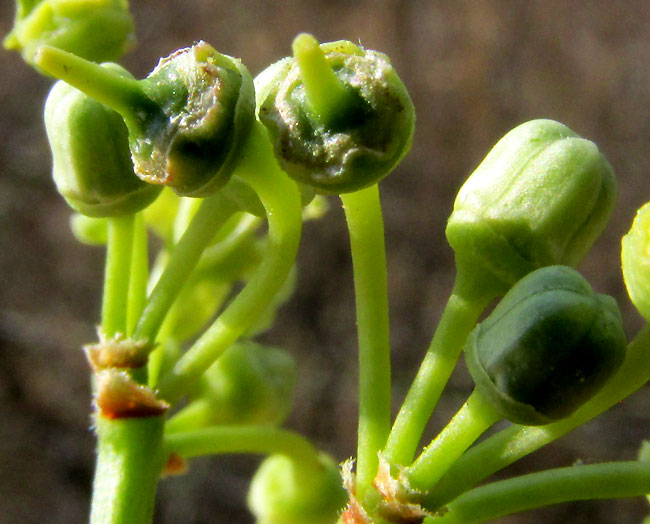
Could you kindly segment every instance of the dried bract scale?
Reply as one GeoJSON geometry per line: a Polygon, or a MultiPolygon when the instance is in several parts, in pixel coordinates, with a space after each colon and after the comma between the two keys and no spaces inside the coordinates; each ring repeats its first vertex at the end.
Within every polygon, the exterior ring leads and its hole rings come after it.
{"type": "Polygon", "coordinates": [[[95,398],[95,404],[101,416],[110,419],[150,417],[163,415],[170,407],[168,403],[158,399],[153,391],[147,387],[136,383],[127,372],[114,369],[106,369],[97,373],[97,388],[95,398]]]}
{"type": "Polygon", "coordinates": [[[129,369],[142,367],[146,364],[152,347],[148,340],[134,340],[127,338],[121,334],[118,334],[114,337],[107,337],[99,327],[98,332],[99,341],[96,343],[84,345],[83,348],[94,372],[96,373],[104,369],[111,368],[125,368],[129,369]]]}

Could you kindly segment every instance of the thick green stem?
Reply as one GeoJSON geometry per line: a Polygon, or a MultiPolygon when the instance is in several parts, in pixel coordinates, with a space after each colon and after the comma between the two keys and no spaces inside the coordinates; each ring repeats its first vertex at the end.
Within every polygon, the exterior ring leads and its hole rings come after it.
{"type": "Polygon", "coordinates": [[[559,503],[578,500],[606,499],[641,496],[650,493],[650,464],[639,462],[621,462],[615,463],[574,466],[535,473],[497,482],[469,491],[447,506],[448,512],[441,517],[427,520],[432,524],[479,524],[505,515],[559,503]]]}
{"type": "Polygon", "coordinates": [[[127,313],[133,240],[134,220],[134,215],[128,215],[108,218],[108,237],[105,272],[101,321],[102,329],[106,337],[112,337],[119,333],[126,334],[127,328],[127,313]]]}
{"type": "Polygon", "coordinates": [[[605,411],[643,386],[650,378],[650,328],[647,324],[629,345],[625,361],[617,373],[598,394],[566,419],[542,427],[529,427],[514,425],[490,437],[471,449],[460,458],[440,481],[433,492],[426,497],[424,504],[429,508],[440,507],[468,490],[487,477],[560,437],[605,411]]]}
{"type": "Polygon", "coordinates": [[[165,436],[166,449],[171,453],[175,453],[185,458],[189,458],[203,455],[241,453],[282,454],[290,458],[300,465],[318,467],[318,451],[305,437],[288,430],[267,426],[215,426],[206,428],[169,434],[165,436]]]}
{"type": "Polygon", "coordinates": [[[164,421],[162,416],[140,418],[108,419],[97,415],[98,455],[94,482],[90,524],[152,524],[156,488],[165,456],[163,450],[163,429],[164,421]]]}
{"type": "Polygon", "coordinates": [[[166,314],[191,273],[196,266],[204,250],[223,224],[237,209],[230,199],[220,191],[204,199],[187,229],[172,252],[165,268],[150,295],[134,332],[134,338],[154,341],[166,314]]]}
{"type": "Polygon", "coordinates": [[[413,459],[427,423],[454,368],[463,349],[467,337],[475,325],[478,318],[493,296],[470,294],[468,283],[464,279],[457,277],[452,294],[446,306],[429,348],[393,425],[384,454],[385,458],[392,464],[409,465],[413,459]]]}
{"type": "Polygon", "coordinates": [[[414,463],[404,470],[402,474],[408,484],[409,488],[422,492],[428,492],[449,468],[485,430],[501,418],[484,398],[475,390],[467,401],[442,431],[424,450],[414,463]]]}
{"type": "Polygon", "coordinates": [[[354,275],[359,353],[359,408],[358,445],[356,469],[356,484],[357,496],[361,498],[363,494],[371,485],[377,471],[378,453],[384,446],[390,429],[390,416],[391,398],[389,320],[387,290],[387,273],[383,221],[378,187],[375,185],[357,192],[341,195],[349,231],[354,275]]]}
{"type": "Polygon", "coordinates": [[[128,298],[127,327],[127,335],[132,335],[135,329],[138,320],[145,306],[147,293],[148,267],[148,247],[147,232],[142,213],[137,213],[135,217],[132,254],[128,298]]]}
{"type": "Polygon", "coordinates": [[[265,208],[269,225],[268,238],[264,257],[251,280],[211,326],[181,358],[170,372],[163,377],[159,386],[161,396],[172,402],[182,396],[193,381],[199,376],[266,310],[276,293],[280,290],[294,263],[300,238],[302,222],[300,197],[297,187],[278,166],[264,128],[256,121],[244,149],[245,153],[235,173],[248,182],[258,194],[265,208]]]}

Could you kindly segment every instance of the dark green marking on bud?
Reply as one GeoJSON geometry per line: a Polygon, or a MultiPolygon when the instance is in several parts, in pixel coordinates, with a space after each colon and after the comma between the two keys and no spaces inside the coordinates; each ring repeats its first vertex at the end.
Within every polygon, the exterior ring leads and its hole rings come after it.
{"type": "Polygon", "coordinates": [[[617,370],[625,357],[626,343],[620,312],[614,299],[608,296],[596,294],[580,274],[567,266],[550,266],[533,272],[524,278],[510,290],[490,315],[472,331],[465,347],[466,360],[477,389],[503,417],[513,422],[526,425],[542,425],[568,416],[596,393],[617,370]]]}
{"type": "MultiPolygon", "coordinates": [[[[160,188],[143,182],[135,175],[129,149],[127,128],[119,114],[74,88],[63,82],[56,82],[48,96],[45,108],[45,125],[53,157],[53,178],[58,190],[72,208],[86,216],[97,217],[107,217],[137,212],[150,204],[158,195],[160,188]]],[[[107,64],[105,68],[116,71],[125,71],[115,64],[107,64]]]]}
{"type": "Polygon", "coordinates": [[[295,462],[283,455],[272,455],[263,462],[253,477],[248,495],[248,506],[260,523],[277,524],[330,524],[335,522],[346,501],[346,493],[343,487],[338,465],[325,455],[320,455],[317,467],[309,467],[295,462]]]}
{"type": "Polygon", "coordinates": [[[297,181],[315,187],[319,192],[330,194],[352,192],[374,184],[393,170],[409,149],[413,138],[415,115],[412,102],[405,88],[386,55],[370,50],[366,50],[347,41],[340,41],[319,45],[311,35],[300,34],[294,42],[294,58],[287,58],[271,66],[256,78],[256,87],[258,94],[258,117],[267,128],[274,144],[274,151],[283,169],[297,181]]]}
{"type": "Polygon", "coordinates": [[[49,73],[77,87],[121,114],[129,129],[129,143],[136,174],[147,182],[169,186],[180,196],[200,197],[209,195],[227,183],[240,156],[240,149],[250,129],[254,116],[254,90],[252,78],[240,61],[219,53],[207,43],[199,42],[192,46],[179,50],[161,61],[146,79],[138,81],[117,74],[108,75],[97,66],[72,55],[46,46],[40,47],[34,61],[49,73]]]}
{"type": "Polygon", "coordinates": [[[495,287],[498,294],[502,294],[517,281],[532,270],[548,265],[559,264],[574,266],[582,259],[604,228],[612,213],[616,197],[616,180],[611,167],[594,143],[579,137],[565,125],[549,120],[534,120],[516,127],[500,140],[464,184],[458,193],[446,230],[447,239],[455,252],[459,272],[465,268],[480,280],[495,287]]]}
{"type": "Polygon", "coordinates": [[[212,423],[227,424],[254,424],[277,425],[283,422],[291,409],[297,374],[296,363],[289,353],[279,348],[263,346],[252,342],[240,342],[229,348],[207,371],[204,376],[202,397],[206,398],[213,406],[215,418],[212,423]]]}
{"type": "Polygon", "coordinates": [[[624,280],[630,299],[640,313],[646,320],[650,320],[650,203],[647,203],[638,210],[628,234],[623,237],[621,255],[624,280]]]}
{"type": "Polygon", "coordinates": [[[89,60],[99,62],[116,60],[135,45],[134,25],[127,0],[17,0],[16,14],[12,30],[3,42],[5,48],[19,51],[26,62],[33,65],[34,52],[39,46],[44,44],[68,51],[89,60]]]}

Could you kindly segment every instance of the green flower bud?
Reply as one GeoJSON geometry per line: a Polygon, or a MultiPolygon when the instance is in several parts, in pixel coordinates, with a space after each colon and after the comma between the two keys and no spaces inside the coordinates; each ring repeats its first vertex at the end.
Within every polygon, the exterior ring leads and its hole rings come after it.
{"type": "Polygon", "coordinates": [[[143,215],[147,226],[163,241],[166,246],[172,246],[174,242],[174,222],[181,200],[171,189],[163,188],[158,198],[149,206],[144,210],[143,215]]]}
{"type": "Polygon", "coordinates": [[[615,372],[624,359],[626,344],[620,312],[614,298],[596,294],[580,274],[567,266],[550,266],[533,272],[516,284],[506,295],[490,315],[472,331],[465,347],[466,360],[477,389],[503,417],[513,422],[528,425],[542,425],[568,416],[596,393],[615,372]]]}
{"type": "Polygon", "coordinates": [[[262,346],[251,342],[240,342],[229,348],[207,371],[204,376],[204,388],[200,396],[211,403],[213,417],[210,424],[255,424],[278,425],[285,419],[291,408],[297,373],[295,361],[287,351],[278,348],[262,346]]]}
{"type": "Polygon", "coordinates": [[[18,0],[14,25],[12,30],[3,42],[5,48],[18,51],[27,63],[34,66],[33,57],[37,48],[44,44],[68,51],[91,61],[99,62],[116,60],[135,45],[134,25],[127,0],[18,0]]]}
{"type": "Polygon", "coordinates": [[[534,120],[518,126],[501,139],[459,190],[446,230],[447,239],[455,252],[459,271],[470,270],[477,280],[495,287],[497,294],[502,294],[518,280],[534,269],[553,264],[576,265],[588,251],[605,226],[612,212],[616,195],[616,181],[610,165],[592,142],[582,139],[562,124],[548,120],[534,120]]]}
{"type": "MultiPolygon", "coordinates": [[[[57,82],[49,93],[45,107],[45,125],[53,157],[53,177],[58,190],[73,209],[85,215],[95,217],[105,217],[137,212],[151,203],[159,193],[160,188],[143,182],[135,175],[128,146],[127,129],[121,117],[112,110],[63,82],[57,82]]],[[[123,71],[119,66],[106,64],[105,68],[115,71],[123,71]]]]}
{"type": "Polygon", "coordinates": [[[253,477],[248,495],[248,506],[257,519],[258,524],[333,524],[347,501],[347,495],[343,487],[338,465],[324,454],[320,456],[320,469],[302,468],[289,458],[283,455],[272,455],[265,460],[253,477]]]}
{"type": "Polygon", "coordinates": [[[96,65],[64,52],[45,46],[40,48],[35,59],[38,65],[51,74],[77,87],[121,114],[129,129],[129,142],[136,174],[147,182],[169,186],[179,195],[197,197],[209,195],[227,183],[240,156],[240,149],[250,129],[254,114],[254,90],[252,78],[241,62],[233,58],[219,53],[207,43],[199,42],[191,47],[182,49],[163,59],[146,79],[138,81],[118,74],[108,74],[96,65]]]}
{"type": "Polygon", "coordinates": [[[175,340],[180,341],[189,340],[203,330],[216,313],[230,293],[231,287],[229,283],[210,279],[190,279],[182,289],[166,316],[164,330],[166,334],[175,340]]]}
{"type": "Polygon", "coordinates": [[[74,236],[79,242],[93,246],[106,244],[108,237],[108,226],[107,221],[103,218],[90,217],[79,213],[74,213],[70,219],[70,226],[74,236]]]}
{"type": "Polygon", "coordinates": [[[287,58],[273,65],[256,78],[256,88],[258,92],[259,118],[269,131],[279,163],[295,180],[314,187],[320,192],[334,194],[350,192],[372,185],[392,171],[409,149],[413,138],[415,115],[413,105],[407,91],[391,64],[387,56],[372,50],[366,50],[350,42],[340,41],[319,45],[311,35],[301,34],[294,41],[294,58],[287,58]]]}
{"type": "Polygon", "coordinates": [[[629,295],[636,308],[646,320],[650,320],[650,203],[647,203],[638,210],[630,230],[622,240],[622,267],[625,284],[629,295]]]}

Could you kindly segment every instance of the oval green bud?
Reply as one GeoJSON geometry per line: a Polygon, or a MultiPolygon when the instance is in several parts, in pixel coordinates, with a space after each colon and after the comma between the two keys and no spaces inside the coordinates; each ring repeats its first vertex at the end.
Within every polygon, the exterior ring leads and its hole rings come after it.
{"type": "Polygon", "coordinates": [[[637,309],[646,320],[650,320],[650,203],[647,203],[638,210],[630,230],[622,239],[622,267],[625,284],[630,298],[637,309]]]}
{"type": "MultiPolygon", "coordinates": [[[[137,212],[150,204],[160,192],[160,188],[143,182],[135,175],[128,146],[127,129],[121,117],[117,113],[74,88],[63,82],[57,82],[49,93],[45,107],[45,124],[53,158],[53,178],[58,190],[73,209],[85,215],[95,217],[105,217],[137,212]]],[[[123,71],[119,66],[106,64],[106,68],[117,71],[123,71]]]]}
{"type": "Polygon", "coordinates": [[[578,272],[566,266],[551,266],[534,271],[526,276],[511,289],[488,317],[471,332],[465,347],[466,360],[477,389],[504,418],[516,423],[528,425],[542,425],[568,416],[596,393],[616,371],[624,359],[626,344],[620,311],[613,297],[596,294],[578,272]]]}
{"type": "Polygon", "coordinates": [[[339,513],[347,501],[347,495],[342,485],[342,481],[338,466],[334,461],[325,455],[319,457],[321,469],[303,468],[284,455],[272,455],[263,462],[253,477],[247,499],[249,508],[256,518],[259,524],[331,524],[335,522],[339,513]]]}
{"type": "Polygon", "coordinates": [[[74,236],[79,242],[93,246],[106,244],[108,239],[108,225],[106,219],[102,218],[91,217],[78,213],[74,213],[70,219],[70,226],[74,236]]]}
{"type": "Polygon", "coordinates": [[[250,130],[254,115],[254,90],[252,77],[240,61],[219,53],[207,43],[199,42],[192,46],[179,50],[161,61],[146,79],[138,81],[116,74],[107,74],[94,64],[59,50],[44,46],[39,49],[35,58],[37,64],[47,72],[77,87],[121,114],[129,129],[129,142],[136,174],[147,182],[169,186],[179,195],[195,197],[207,196],[227,183],[240,156],[241,147],[250,130]]]}
{"type": "Polygon", "coordinates": [[[213,416],[211,424],[253,424],[278,425],[285,419],[291,408],[297,373],[296,363],[289,353],[279,348],[262,346],[251,342],[239,342],[228,349],[205,373],[203,382],[204,386],[200,396],[211,403],[213,416]]]}
{"type": "Polygon", "coordinates": [[[386,55],[362,48],[346,41],[333,42],[320,45],[309,35],[301,34],[294,41],[294,58],[287,58],[271,66],[256,78],[256,89],[258,93],[259,119],[268,129],[279,163],[291,177],[324,193],[335,194],[350,192],[372,185],[391,172],[410,148],[413,138],[415,114],[412,102],[405,87],[395,71],[386,55]]]}
{"type": "Polygon", "coordinates": [[[5,48],[18,51],[27,63],[34,65],[33,59],[36,49],[41,45],[45,44],[71,52],[86,59],[96,62],[115,61],[135,45],[134,25],[127,0],[18,0],[17,5],[14,27],[4,41],[5,48]]]}
{"type": "Polygon", "coordinates": [[[537,268],[553,264],[576,265],[588,251],[611,217],[616,197],[616,181],[611,167],[594,143],[579,137],[565,125],[549,120],[534,120],[518,126],[501,139],[459,190],[446,230],[447,239],[455,252],[459,272],[466,268],[479,280],[496,288],[498,294],[502,294],[527,273],[537,268]]]}

